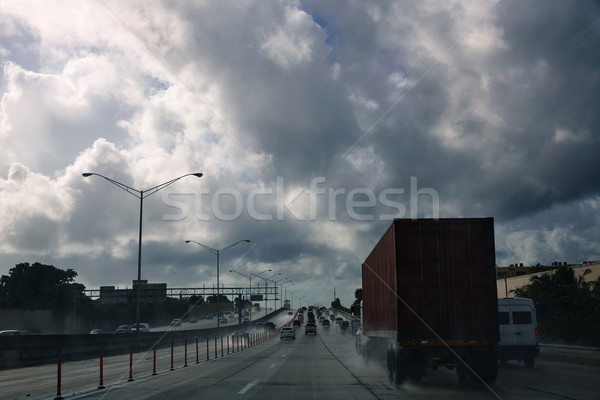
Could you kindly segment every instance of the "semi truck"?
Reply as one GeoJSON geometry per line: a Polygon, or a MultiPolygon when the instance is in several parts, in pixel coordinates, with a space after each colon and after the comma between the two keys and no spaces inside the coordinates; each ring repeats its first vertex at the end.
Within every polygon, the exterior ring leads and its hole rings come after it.
{"type": "Polygon", "coordinates": [[[362,289],[361,330],[357,335],[357,348],[367,362],[381,362],[387,369],[388,378],[397,385],[408,379],[419,382],[428,367],[434,370],[440,367],[456,370],[458,379],[462,382],[470,379],[493,383],[497,375],[498,359],[495,346],[499,340],[498,305],[495,272],[494,218],[444,218],[440,219],[395,219],[380,239],[362,265],[362,289]]]}

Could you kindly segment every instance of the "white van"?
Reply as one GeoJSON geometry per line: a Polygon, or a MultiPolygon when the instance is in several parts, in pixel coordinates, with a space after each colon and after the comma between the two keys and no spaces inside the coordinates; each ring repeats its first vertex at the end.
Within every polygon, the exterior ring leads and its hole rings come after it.
{"type": "Polygon", "coordinates": [[[498,298],[498,314],[500,338],[498,345],[498,359],[503,363],[510,360],[514,360],[523,361],[526,367],[533,367],[534,363],[535,357],[539,355],[539,349],[537,323],[535,307],[532,299],[524,298],[498,298]]]}

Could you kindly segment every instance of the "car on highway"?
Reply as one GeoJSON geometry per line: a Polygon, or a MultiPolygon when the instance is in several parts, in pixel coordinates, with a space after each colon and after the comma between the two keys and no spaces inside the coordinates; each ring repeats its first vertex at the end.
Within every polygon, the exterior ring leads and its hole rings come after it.
{"type": "Polygon", "coordinates": [[[310,322],[306,324],[305,329],[305,335],[311,334],[316,335],[317,333],[317,328],[315,324],[310,322]]]}
{"type": "Polygon", "coordinates": [[[247,317],[243,317],[245,318],[242,318],[242,324],[248,324],[250,321],[251,320],[247,317]]]}
{"type": "Polygon", "coordinates": [[[290,311],[286,314],[288,315],[292,315],[294,314],[290,311]]]}
{"type": "Polygon", "coordinates": [[[95,329],[91,330],[89,334],[103,334],[106,332],[102,329],[95,329]]]}
{"type": "Polygon", "coordinates": [[[328,328],[330,327],[330,320],[326,319],[322,321],[322,326],[328,328]]]}
{"type": "Polygon", "coordinates": [[[14,336],[21,335],[20,331],[18,330],[3,330],[1,331],[0,332],[0,336],[14,336]]]}
{"type": "Polygon", "coordinates": [[[264,329],[264,323],[262,322],[257,322],[256,325],[256,329],[260,329],[258,330],[264,329]]]}
{"type": "Polygon", "coordinates": [[[182,322],[181,319],[173,319],[171,322],[171,327],[177,327],[181,326],[182,322]]]}
{"type": "Polygon", "coordinates": [[[219,321],[221,324],[225,324],[229,322],[228,321],[227,318],[223,316],[224,317],[221,317],[219,321]]]}
{"type": "Polygon", "coordinates": [[[198,318],[194,317],[192,317],[189,319],[189,323],[196,323],[198,322],[198,318]]]}
{"type": "MultiPolygon", "coordinates": [[[[148,332],[150,331],[148,323],[139,323],[139,331],[142,332],[148,332]]],[[[131,331],[134,332],[136,331],[135,324],[131,326],[131,331]]]]}
{"type": "Polygon", "coordinates": [[[235,330],[232,334],[232,338],[236,339],[237,338],[246,338],[248,334],[246,331],[242,330],[235,330]]]}
{"type": "Polygon", "coordinates": [[[213,314],[208,314],[206,317],[206,319],[213,319],[214,318],[213,314]]]}
{"type": "Polygon", "coordinates": [[[129,325],[120,325],[115,331],[115,333],[130,333],[131,331],[131,326],[129,325]]]}
{"type": "Polygon", "coordinates": [[[295,330],[291,327],[282,327],[280,331],[280,339],[295,339],[295,330]]]}
{"type": "Polygon", "coordinates": [[[340,330],[342,331],[346,331],[348,330],[350,325],[349,321],[342,321],[339,326],[340,330]]]}
{"type": "Polygon", "coordinates": [[[303,324],[297,319],[293,321],[293,326],[294,328],[299,327],[303,324]]]}

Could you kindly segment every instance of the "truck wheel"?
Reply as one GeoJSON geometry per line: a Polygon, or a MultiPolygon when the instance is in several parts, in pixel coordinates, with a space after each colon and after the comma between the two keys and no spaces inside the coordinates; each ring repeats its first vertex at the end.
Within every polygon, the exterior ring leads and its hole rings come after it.
{"type": "Polygon", "coordinates": [[[410,365],[409,365],[407,356],[406,351],[397,348],[397,346],[390,346],[388,349],[388,376],[391,381],[396,385],[400,385],[406,380],[409,370],[410,365]]]}
{"type": "Polygon", "coordinates": [[[389,349],[388,348],[387,355],[387,375],[389,380],[393,382],[394,382],[395,376],[396,375],[395,368],[395,363],[393,350],[389,349]]]}
{"type": "Polygon", "coordinates": [[[524,359],[524,363],[527,368],[531,368],[534,366],[535,360],[534,356],[526,356],[524,359]]]}

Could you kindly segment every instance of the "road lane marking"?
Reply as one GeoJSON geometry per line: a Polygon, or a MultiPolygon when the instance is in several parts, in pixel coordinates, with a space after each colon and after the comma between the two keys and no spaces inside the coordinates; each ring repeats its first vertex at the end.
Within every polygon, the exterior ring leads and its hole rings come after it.
{"type": "Polygon", "coordinates": [[[251,388],[258,383],[258,380],[254,380],[254,381],[248,384],[242,389],[237,393],[239,394],[244,394],[251,388]]]}

